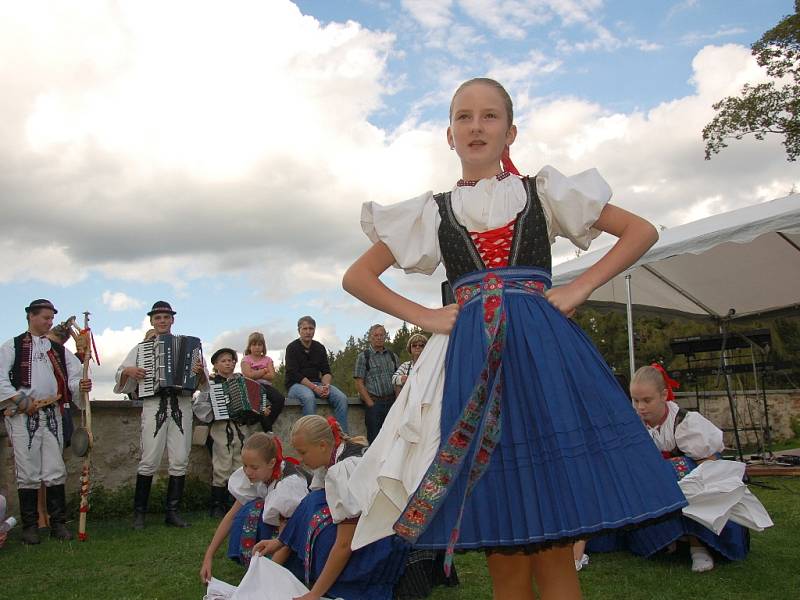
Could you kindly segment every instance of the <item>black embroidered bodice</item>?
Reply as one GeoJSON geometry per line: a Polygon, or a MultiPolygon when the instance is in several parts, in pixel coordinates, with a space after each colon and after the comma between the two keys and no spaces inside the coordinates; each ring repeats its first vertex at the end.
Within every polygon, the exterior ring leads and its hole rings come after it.
{"type": "MultiPolygon", "coordinates": [[[[528,266],[551,270],[551,252],[546,220],[539,197],[536,191],[535,178],[523,177],[522,181],[526,191],[527,198],[525,207],[516,215],[508,266],[528,266]]],[[[438,231],[439,244],[448,281],[452,283],[466,274],[487,269],[466,228],[457,221],[452,209],[450,192],[434,195],[441,219],[438,231]]]]}

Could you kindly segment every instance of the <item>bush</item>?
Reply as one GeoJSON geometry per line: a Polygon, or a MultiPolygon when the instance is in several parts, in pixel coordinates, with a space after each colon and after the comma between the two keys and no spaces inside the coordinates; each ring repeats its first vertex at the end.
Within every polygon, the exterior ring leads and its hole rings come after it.
{"type": "MultiPolygon", "coordinates": [[[[133,515],[134,485],[124,485],[112,490],[107,489],[101,485],[92,486],[89,498],[89,518],[102,520],[124,518],[133,515]]],[[[181,505],[181,510],[191,512],[204,510],[209,506],[210,488],[208,483],[195,478],[187,478],[181,505]]],[[[148,506],[148,513],[164,513],[168,477],[162,477],[153,483],[148,506]]],[[[80,498],[77,493],[69,498],[67,509],[68,515],[77,520],[80,498]]]]}

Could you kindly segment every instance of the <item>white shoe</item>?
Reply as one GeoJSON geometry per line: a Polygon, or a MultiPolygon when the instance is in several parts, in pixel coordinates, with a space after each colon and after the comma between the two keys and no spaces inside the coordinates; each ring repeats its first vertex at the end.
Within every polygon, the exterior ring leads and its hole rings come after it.
{"type": "Polygon", "coordinates": [[[576,571],[581,571],[583,567],[587,566],[589,563],[589,558],[587,554],[583,554],[581,558],[575,560],[575,565],[576,571]]]}
{"type": "Polygon", "coordinates": [[[691,571],[697,573],[711,571],[714,567],[714,559],[705,547],[696,546],[698,547],[691,547],[690,550],[692,561],[691,571]]]}

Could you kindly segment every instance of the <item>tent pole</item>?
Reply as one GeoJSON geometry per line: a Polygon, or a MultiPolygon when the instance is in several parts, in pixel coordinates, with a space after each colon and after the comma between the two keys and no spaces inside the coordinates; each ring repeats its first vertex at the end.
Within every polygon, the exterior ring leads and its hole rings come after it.
{"type": "Polygon", "coordinates": [[[629,360],[630,381],[632,381],[635,370],[634,331],[633,327],[632,306],[631,281],[631,274],[629,273],[625,275],[626,291],[626,301],[627,323],[628,340],[629,360]]]}

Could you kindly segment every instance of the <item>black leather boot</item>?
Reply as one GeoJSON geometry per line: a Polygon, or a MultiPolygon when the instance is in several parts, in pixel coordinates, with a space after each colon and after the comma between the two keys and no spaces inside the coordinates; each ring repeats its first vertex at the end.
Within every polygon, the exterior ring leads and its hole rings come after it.
{"type": "Polygon", "coordinates": [[[137,474],[134,502],[134,514],[133,529],[140,530],[145,528],[145,519],[153,476],[137,474]]]}
{"type": "Polygon", "coordinates": [[[185,476],[169,476],[166,504],[165,523],[170,526],[182,528],[190,526],[190,524],[183,520],[178,513],[180,503],[183,493],[185,482],[185,476]]]}
{"type": "Polygon", "coordinates": [[[64,541],[68,541],[72,539],[72,535],[65,525],[66,521],[66,505],[65,488],[63,484],[46,488],[46,503],[48,512],[50,516],[50,537],[64,541]]]}
{"type": "Polygon", "coordinates": [[[21,539],[24,544],[33,545],[41,543],[38,531],[38,489],[19,489],[18,494],[22,526],[22,534],[21,539]]]}
{"type": "Polygon", "coordinates": [[[211,491],[211,498],[210,517],[218,519],[224,517],[227,512],[226,504],[227,496],[227,490],[225,487],[217,486],[212,486],[211,491]]]}

